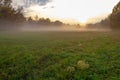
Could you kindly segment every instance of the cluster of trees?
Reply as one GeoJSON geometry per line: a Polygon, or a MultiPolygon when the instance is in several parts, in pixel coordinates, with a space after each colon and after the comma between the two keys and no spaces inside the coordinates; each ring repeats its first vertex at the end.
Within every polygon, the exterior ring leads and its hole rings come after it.
{"type": "Polygon", "coordinates": [[[11,5],[12,0],[0,0],[0,29],[6,29],[14,27],[15,24],[18,24],[24,21],[25,21],[25,19],[22,13],[22,8],[18,8],[16,11],[11,5]],[[12,27],[9,26],[12,25],[12,27]]]}
{"type": "Polygon", "coordinates": [[[25,24],[29,24],[29,28],[31,25],[32,27],[35,26],[33,27],[39,26],[37,27],[42,26],[64,26],[62,25],[67,26],[65,25],[74,26],[79,26],[76,24],[74,25],[66,24],[58,20],[54,21],[52,21],[48,18],[44,19],[46,18],[40,18],[37,16],[36,15],[35,19],[30,18],[32,17],[26,18],[25,18],[22,12],[23,12],[23,8],[21,7],[17,9],[14,9],[11,4],[12,2],[12,0],[0,0],[0,30],[12,30],[21,28],[21,26],[25,24]]]}
{"type": "Polygon", "coordinates": [[[36,16],[35,19],[35,20],[30,17],[26,20],[26,23],[28,23],[35,26],[35,25],[44,26],[49,26],[47,25],[52,26],[59,26],[66,25],[64,23],[58,20],[54,21],[52,21],[48,18],[44,19],[46,18],[40,18],[36,16]]]}
{"type": "Polygon", "coordinates": [[[99,21],[101,22],[87,24],[86,26],[87,28],[96,29],[105,29],[109,28],[110,24],[110,22],[109,18],[106,18],[106,19],[99,21]]]}
{"type": "Polygon", "coordinates": [[[52,21],[48,18],[40,18],[36,15],[35,19],[34,19],[30,17],[26,19],[26,22],[23,22],[29,24],[33,26],[68,26],[81,27],[80,24],[67,24],[62,22],[58,20],[54,21],[52,21]]]}
{"type": "Polygon", "coordinates": [[[94,29],[97,28],[97,29],[104,28],[109,28],[110,25],[111,29],[116,30],[120,30],[120,3],[119,1],[117,5],[115,5],[115,7],[113,9],[112,14],[111,12],[110,16],[107,16],[109,17],[105,19],[100,21],[100,22],[92,24],[92,23],[86,25],[86,27],[94,29]]]}
{"type": "Polygon", "coordinates": [[[110,22],[111,28],[116,30],[120,30],[120,1],[113,9],[113,11],[111,15],[110,16],[110,22]]]}

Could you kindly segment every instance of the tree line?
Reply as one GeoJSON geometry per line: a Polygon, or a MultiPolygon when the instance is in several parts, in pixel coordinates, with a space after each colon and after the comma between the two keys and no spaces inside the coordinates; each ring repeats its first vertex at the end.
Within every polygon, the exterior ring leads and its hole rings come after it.
{"type": "Polygon", "coordinates": [[[58,20],[53,21],[49,18],[40,18],[36,15],[34,18],[34,19],[31,17],[26,18],[26,22],[23,23],[27,23],[33,26],[59,26],[57,27],[62,26],[70,26],[81,27],[81,25],[76,23],[76,24],[63,23],[62,21],[58,20]]]}
{"type": "Polygon", "coordinates": [[[45,26],[49,26],[47,25],[52,26],[61,26],[66,25],[64,23],[58,20],[54,21],[52,21],[48,18],[40,18],[36,16],[35,19],[31,18],[32,17],[27,18],[26,23],[33,25],[45,26]]]}
{"type": "Polygon", "coordinates": [[[86,25],[87,28],[92,29],[106,29],[110,27],[110,21],[108,17],[104,19],[99,22],[95,23],[90,23],[86,25]]]}
{"type": "MultiPolygon", "coordinates": [[[[58,20],[54,21],[52,21],[48,18],[39,18],[36,16],[35,18],[37,19],[33,20],[30,16],[29,18],[25,18],[22,12],[23,10],[24,9],[22,7],[17,8],[19,9],[14,9],[11,4],[12,2],[12,0],[0,0],[0,30],[8,29],[12,29],[19,28],[21,24],[22,25],[23,23],[27,23],[33,25],[37,25],[35,24],[43,26],[49,26],[47,25],[52,26],[59,26],[66,25],[70,26],[70,24],[66,24],[58,20]]],[[[111,28],[116,30],[120,30],[120,3],[119,1],[117,5],[115,5],[115,8],[114,6],[113,10],[111,14],[108,18],[108,19],[103,20],[99,23],[98,23],[94,25],[99,25],[101,24],[106,26],[106,25],[110,24],[111,28]]],[[[80,27],[80,25],[79,24],[75,24],[71,26],[76,26],[80,27]]],[[[87,25],[89,26],[93,25],[91,24],[87,25]]]]}
{"type": "Polygon", "coordinates": [[[34,19],[30,17],[28,18],[24,17],[23,12],[23,8],[21,7],[17,8],[19,9],[14,9],[11,4],[12,2],[12,0],[0,0],[0,30],[12,29],[10,30],[15,29],[21,28],[19,27],[22,26],[24,24],[28,24],[34,26],[36,25],[41,26],[59,26],[68,25],[70,24],[66,24],[58,20],[54,21],[52,21],[48,18],[40,18],[37,16],[35,17],[35,21],[34,19]]]}

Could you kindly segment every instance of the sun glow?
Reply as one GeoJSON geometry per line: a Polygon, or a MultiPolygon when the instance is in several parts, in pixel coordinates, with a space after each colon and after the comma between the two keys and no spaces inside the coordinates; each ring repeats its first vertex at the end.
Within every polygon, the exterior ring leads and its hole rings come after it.
{"type": "Polygon", "coordinates": [[[68,20],[75,22],[79,22],[84,23],[90,22],[90,20],[94,22],[100,20],[104,18],[103,15],[101,18],[101,19],[97,17],[94,16],[101,16],[101,15],[105,14],[105,17],[112,12],[112,10],[113,6],[120,0],[98,0],[100,1],[96,0],[88,0],[90,1],[86,0],[53,0],[53,2],[49,3],[46,5],[45,6],[33,5],[30,7],[26,9],[26,13],[27,11],[26,15],[29,16],[33,16],[38,15],[40,17],[48,17],[54,20],[57,19],[63,20],[69,22],[68,20]],[[95,20],[92,19],[94,18],[95,20]]]}

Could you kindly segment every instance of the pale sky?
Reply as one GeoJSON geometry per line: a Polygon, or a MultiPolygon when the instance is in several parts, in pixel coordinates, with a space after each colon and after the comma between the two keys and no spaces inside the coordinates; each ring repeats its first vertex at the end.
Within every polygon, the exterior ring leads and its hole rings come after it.
{"type": "MultiPolygon", "coordinates": [[[[40,16],[41,17],[48,17],[56,19],[64,20],[68,20],[81,22],[84,23],[89,21],[90,22],[95,22],[101,20],[101,19],[106,17],[107,15],[111,13],[113,8],[119,1],[120,0],[52,0],[52,1],[47,2],[43,5],[35,4],[33,6],[33,4],[29,7],[27,7],[25,11],[27,14],[28,15],[36,15],[36,14],[40,16]]],[[[45,1],[43,0],[39,0],[40,2],[45,1]]],[[[45,0],[47,1],[49,0],[45,0]]]]}

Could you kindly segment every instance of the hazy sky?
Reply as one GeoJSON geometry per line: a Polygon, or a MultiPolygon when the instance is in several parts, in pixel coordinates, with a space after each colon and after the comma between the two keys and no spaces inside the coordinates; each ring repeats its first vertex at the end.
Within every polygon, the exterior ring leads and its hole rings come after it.
{"type": "Polygon", "coordinates": [[[72,20],[75,21],[85,22],[89,21],[92,22],[99,21],[100,19],[105,17],[112,12],[112,8],[120,1],[118,0],[25,0],[30,2],[28,2],[28,3],[23,0],[24,1],[20,0],[14,0],[14,2],[13,2],[15,6],[19,5],[23,5],[26,6],[26,11],[25,9],[26,15],[30,15],[32,16],[37,14],[38,15],[44,17],[48,17],[56,19],[57,17],[57,19],[61,19],[68,20],[68,19],[72,21],[72,20]]]}

